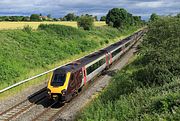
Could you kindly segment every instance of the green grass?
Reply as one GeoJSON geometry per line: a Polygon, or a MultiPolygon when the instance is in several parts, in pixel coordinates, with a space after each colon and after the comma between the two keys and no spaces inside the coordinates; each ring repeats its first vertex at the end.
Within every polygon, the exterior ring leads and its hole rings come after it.
{"type": "MultiPolygon", "coordinates": [[[[27,28],[20,30],[1,30],[0,33],[0,75],[0,89],[4,88],[15,83],[19,81],[53,68],[83,56],[91,52],[106,46],[116,41],[120,38],[127,36],[137,30],[138,27],[133,27],[120,32],[119,30],[113,28],[107,27],[96,27],[90,31],[86,31],[79,29],[71,27],[59,25],[42,25],[36,30],[32,30],[27,28]]],[[[35,83],[31,83],[25,84],[24,89],[29,85],[33,85],[35,83]]],[[[13,90],[22,90],[18,87],[13,90]]],[[[38,79],[40,83],[43,80],[38,79]]],[[[10,89],[9,93],[13,92],[10,89]]],[[[3,95],[5,94],[0,94],[3,95]]]]}
{"type": "Polygon", "coordinates": [[[179,35],[180,27],[179,23],[180,19],[175,17],[166,18],[160,19],[153,23],[149,23],[149,30],[143,42],[140,47],[140,51],[132,63],[130,64],[121,71],[118,72],[104,92],[95,99],[86,107],[82,110],[76,120],[83,121],[95,121],[93,120],[102,121],[104,120],[109,121],[109,120],[116,121],[127,121],[131,120],[140,121],[138,120],[147,121],[180,121],[180,79],[179,75],[180,57],[179,55],[180,43],[179,35]]]}

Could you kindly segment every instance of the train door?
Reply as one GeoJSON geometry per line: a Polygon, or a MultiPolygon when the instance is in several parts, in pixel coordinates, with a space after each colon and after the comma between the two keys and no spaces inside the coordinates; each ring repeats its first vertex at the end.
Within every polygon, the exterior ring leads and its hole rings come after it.
{"type": "Polygon", "coordinates": [[[85,86],[86,84],[87,79],[86,68],[85,67],[82,67],[82,77],[84,82],[83,83],[85,86]]]}
{"type": "Polygon", "coordinates": [[[110,64],[112,64],[112,54],[110,52],[109,55],[110,64]]]}
{"type": "Polygon", "coordinates": [[[112,54],[107,52],[106,55],[106,64],[108,68],[110,64],[111,66],[112,62],[112,54]]]}
{"type": "Polygon", "coordinates": [[[70,94],[71,94],[75,92],[76,86],[75,77],[74,73],[71,73],[71,76],[69,82],[68,91],[67,89],[69,95],[70,94]]]}
{"type": "Polygon", "coordinates": [[[123,54],[126,50],[124,49],[126,49],[125,45],[123,45],[122,48],[123,54]]]}
{"type": "Polygon", "coordinates": [[[79,70],[74,73],[76,86],[76,90],[77,90],[81,87],[82,79],[82,70],[81,69],[79,70]]]}
{"type": "Polygon", "coordinates": [[[109,65],[109,55],[107,51],[106,56],[106,64],[108,68],[109,65]]]}

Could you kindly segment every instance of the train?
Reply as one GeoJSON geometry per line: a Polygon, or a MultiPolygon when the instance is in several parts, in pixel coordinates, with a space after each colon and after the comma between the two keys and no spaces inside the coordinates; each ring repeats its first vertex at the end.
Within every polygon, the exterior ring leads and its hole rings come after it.
{"type": "Polygon", "coordinates": [[[86,84],[93,79],[103,71],[108,68],[125,53],[142,37],[146,30],[144,29],[143,29],[126,38],[115,43],[107,47],[95,52],[88,55],[82,58],[72,62],[57,69],[53,71],[48,82],[47,88],[48,94],[50,99],[57,100],[63,102],[65,102],[71,100],[73,96],[79,93],[86,84]]]}

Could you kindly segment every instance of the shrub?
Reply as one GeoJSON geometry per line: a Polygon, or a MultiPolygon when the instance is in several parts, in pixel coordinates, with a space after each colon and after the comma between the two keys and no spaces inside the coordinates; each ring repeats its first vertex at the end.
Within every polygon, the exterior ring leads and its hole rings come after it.
{"type": "Polygon", "coordinates": [[[106,16],[102,16],[100,19],[100,21],[106,21],[106,16]]]}
{"type": "Polygon", "coordinates": [[[32,14],[30,17],[30,21],[40,21],[40,16],[37,14],[32,14]]]}
{"type": "Polygon", "coordinates": [[[178,76],[179,76],[180,72],[180,63],[179,59],[180,45],[179,33],[180,27],[178,23],[180,19],[174,18],[170,18],[162,19],[160,18],[155,21],[149,25],[149,30],[146,37],[143,42],[141,48],[142,46],[142,49],[140,53],[142,56],[137,60],[140,61],[135,64],[139,65],[143,67],[136,72],[134,74],[135,79],[143,83],[144,84],[152,85],[153,84],[161,85],[165,83],[166,82],[171,82],[173,77],[178,76]]]}
{"type": "Polygon", "coordinates": [[[78,23],[78,27],[80,27],[84,29],[84,30],[88,30],[92,29],[94,25],[94,21],[93,17],[89,16],[81,16],[79,19],[77,25],[78,23]]]}
{"type": "Polygon", "coordinates": [[[173,74],[166,68],[165,67],[161,67],[161,65],[157,65],[149,64],[148,66],[147,64],[145,68],[144,66],[141,70],[140,68],[137,72],[134,72],[134,79],[140,82],[144,85],[149,85],[147,86],[156,85],[163,85],[164,83],[171,82],[173,78],[173,74]]]}
{"type": "Polygon", "coordinates": [[[32,27],[28,25],[24,26],[23,30],[28,33],[30,33],[32,31],[32,27]]]}
{"type": "Polygon", "coordinates": [[[80,39],[79,38],[85,37],[85,32],[76,28],[68,26],[61,25],[51,24],[52,25],[44,24],[40,24],[38,27],[39,30],[44,30],[48,32],[49,33],[55,33],[59,35],[59,36],[66,37],[71,37],[72,39],[76,38],[80,39]],[[72,36],[69,36],[70,35],[72,36]]]}

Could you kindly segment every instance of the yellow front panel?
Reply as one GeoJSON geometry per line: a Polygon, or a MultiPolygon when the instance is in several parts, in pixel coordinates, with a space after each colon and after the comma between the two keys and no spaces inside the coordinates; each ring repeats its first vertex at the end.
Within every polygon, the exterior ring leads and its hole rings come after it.
{"type": "Polygon", "coordinates": [[[66,79],[64,85],[63,86],[55,87],[51,86],[51,82],[53,74],[51,74],[51,77],[48,83],[48,89],[52,90],[51,91],[51,93],[61,93],[62,90],[66,89],[67,90],[68,85],[71,73],[69,71],[66,75],[66,79]]]}

